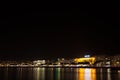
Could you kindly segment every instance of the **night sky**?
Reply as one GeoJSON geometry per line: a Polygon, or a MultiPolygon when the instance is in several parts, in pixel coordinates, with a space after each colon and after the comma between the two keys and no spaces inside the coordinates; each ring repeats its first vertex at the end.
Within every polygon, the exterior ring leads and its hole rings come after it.
{"type": "Polygon", "coordinates": [[[69,58],[79,57],[85,55],[85,54],[96,55],[112,55],[119,54],[120,52],[119,38],[120,30],[119,28],[120,24],[120,16],[119,7],[118,7],[114,5],[114,8],[112,5],[102,6],[97,4],[93,6],[92,5],[84,6],[86,5],[75,6],[67,5],[61,6],[56,4],[55,6],[45,5],[33,5],[21,6],[16,4],[15,6],[11,6],[2,8],[0,17],[0,26],[1,24],[0,31],[0,59],[13,59],[17,60],[26,59],[52,59],[60,57],[69,58]]]}

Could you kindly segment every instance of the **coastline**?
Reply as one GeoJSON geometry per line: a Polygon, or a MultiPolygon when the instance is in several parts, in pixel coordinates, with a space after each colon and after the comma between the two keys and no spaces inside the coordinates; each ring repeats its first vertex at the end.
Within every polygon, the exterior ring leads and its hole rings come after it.
{"type": "Polygon", "coordinates": [[[103,67],[91,66],[0,66],[0,68],[108,68],[120,70],[120,67],[103,67]]]}

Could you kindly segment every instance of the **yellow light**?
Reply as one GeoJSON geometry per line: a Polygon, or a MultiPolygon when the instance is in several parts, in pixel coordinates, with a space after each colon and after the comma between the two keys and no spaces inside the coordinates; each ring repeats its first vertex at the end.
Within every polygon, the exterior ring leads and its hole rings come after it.
{"type": "Polygon", "coordinates": [[[80,68],[79,71],[79,80],[84,80],[85,69],[84,68],[80,68]]]}
{"type": "Polygon", "coordinates": [[[91,69],[91,80],[96,80],[96,69],[91,69]]]}
{"type": "Polygon", "coordinates": [[[78,77],[78,80],[96,80],[96,69],[88,68],[79,68],[78,72],[79,71],[78,75],[79,73],[78,77]]]}
{"type": "Polygon", "coordinates": [[[76,58],[73,60],[77,63],[82,62],[89,62],[90,64],[94,64],[95,62],[95,57],[92,57],[88,58],[76,58]]]}

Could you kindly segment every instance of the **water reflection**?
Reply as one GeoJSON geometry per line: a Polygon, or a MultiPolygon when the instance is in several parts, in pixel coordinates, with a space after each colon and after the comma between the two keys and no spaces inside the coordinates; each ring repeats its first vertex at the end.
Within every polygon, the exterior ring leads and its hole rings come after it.
{"type": "Polygon", "coordinates": [[[9,69],[7,67],[5,70],[5,75],[6,73],[5,78],[7,80],[9,79],[9,69]]]}
{"type": "Polygon", "coordinates": [[[46,80],[61,80],[61,68],[47,68],[46,71],[47,71],[46,74],[46,80]]]}
{"type": "Polygon", "coordinates": [[[46,80],[53,80],[53,76],[55,76],[53,74],[54,68],[46,68],[46,80]]]}
{"type": "Polygon", "coordinates": [[[120,70],[113,70],[109,68],[41,68],[37,67],[39,68],[0,68],[0,80],[120,80],[120,70]]]}
{"type": "Polygon", "coordinates": [[[78,80],[96,80],[96,69],[88,68],[79,68],[78,76],[78,80]]]}
{"type": "Polygon", "coordinates": [[[60,80],[60,68],[56,68],[55,73],[55,75],[56,79],[54,80],[60,80]]]}
{"type": "Polygon", "coordinates": [[[45,68],[34,68],[34,80],[45,80],[45,68]]]}
{"type": "Polygon", "coordinates": [[[111,72],[110,74],[111,71],[109,67],[107,70],[107,80],[111,80],[111,72]]]}
{"type": "Polygon", "coordinates": [[[120,80],[120,70],[118,70],[118,77],[120,80]]]}
{"type": "MultiPolygon", "coordinates": [[[[100,70],[101,71],[97,70],[100,72],[100,80],[103,80],[103,72],[102,74],[103,70],[101,67],[100,70]]],[[[98,77],[99,77],[99,76],[98,75],[98,77]]]]}
{"type": "Polygon", "coordinates": [[[22,71],[23,73],[22,68],[18,68],[17,71],[17,79],[20,80],[22,79],[22,71]]]}

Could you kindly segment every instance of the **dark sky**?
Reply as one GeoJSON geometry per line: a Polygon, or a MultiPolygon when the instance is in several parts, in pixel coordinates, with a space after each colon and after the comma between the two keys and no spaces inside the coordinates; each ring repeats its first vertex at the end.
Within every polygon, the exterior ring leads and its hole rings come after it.
{"type": "Polygon", "coordinates": [[[110,55],[118,54],[120,53],[119,44],[119,38],[120,30],[119,28],[120,16],[119,8],[116,3],[116,5],[105,5],[107,4],[101,5],[102,4],[91,5],[85,4],[87,5],[79,5],[73,6],[69,4],[65,5],[57,5],[57,4],[53,6],[51,3],[51,5],[45,4],[47,5],[31,5],[33,4],[27,5],[19,5],[15,4],[17,5],[11,6],[3,7],[0,14],[0,26],[1,24],[0,31],[0,58],[3,59],[41,59],[45,58],[45,59],[49,58],[51,59],[61,57],[70,58],[82,56],[85,54],[95,55],[99,55],[103,54],[110,55]]]}

